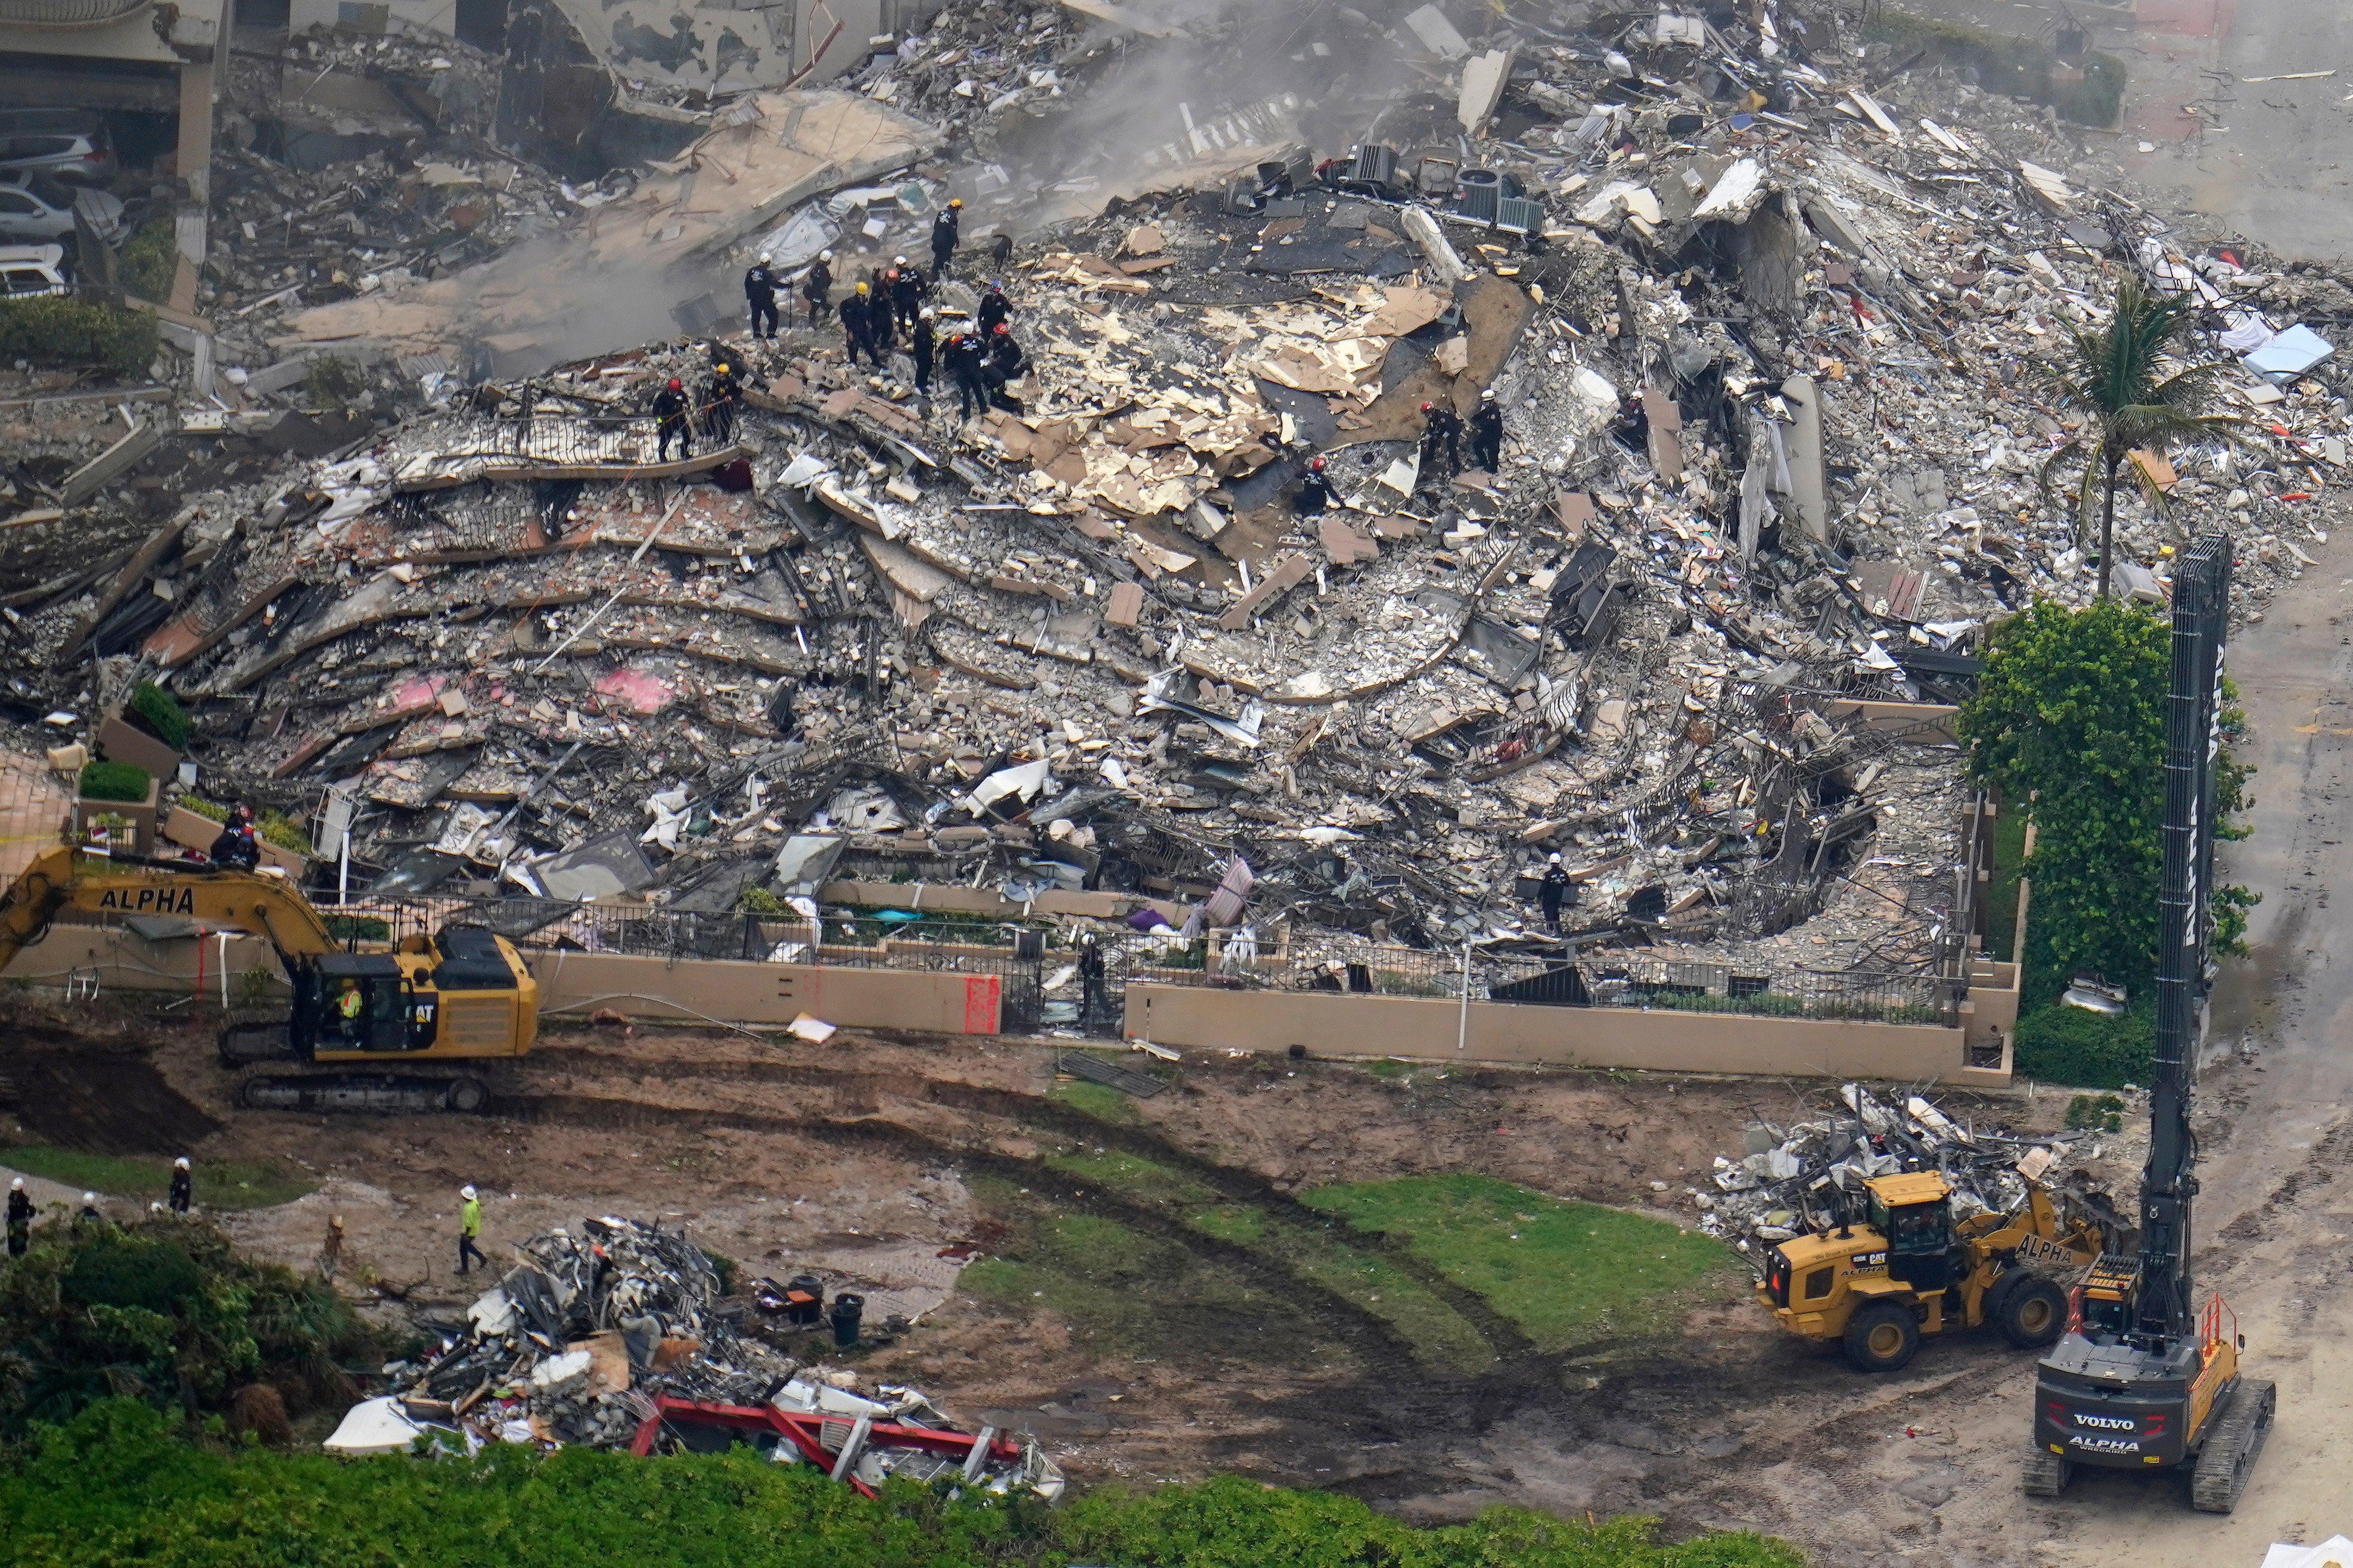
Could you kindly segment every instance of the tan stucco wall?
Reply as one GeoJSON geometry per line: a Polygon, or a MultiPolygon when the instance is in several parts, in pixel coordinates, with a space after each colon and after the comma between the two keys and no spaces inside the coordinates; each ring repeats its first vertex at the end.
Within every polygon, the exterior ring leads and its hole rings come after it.
{"type": "Polygon", "coordinates": [[[1378,1056],[1713,1073],[1881,1079],[1991,1084],[2007,1081],[2007,1074],[1967,1068],[1962,1029],[1620,1008],[1562,1007],[1473,1002],[1461,1049],[1461,1005],[1441,999],[1242,991],[1131,984],[1127,992],[1127,1035],[1174,1047],[1282,1051],[1297,1043],[1317,1056],[1378,1056]]]}
{"type": "MultiPolygon", "coordinates": [[[[995,1034],[1000,1025],[1000,982],[994,976],[719,961],[670,961],[664,958],[569,952],[526,952],[527,962],[541,988],[543,1013],[583,1015],[605,1007],[628,1017],[782,1026],[806,1012],[836,1026],[934,1033],[995,1034]]],[[[64,986],[71,977],[96,974],[100,987],[186,993],[195,987],[198,961],[193,939],[150,942],[123,929],[58,923],[43,942],[24,951],[6,973],[45,986],[64,986]]],[[[280,973],[269,946],[259,938],[232,936],[226,946],[231,982],[257,967],[280,973]]],[[[207,1000],[218,1002],[221,952],[218,938],[207,938],[203,961],[207,1000]]]]}

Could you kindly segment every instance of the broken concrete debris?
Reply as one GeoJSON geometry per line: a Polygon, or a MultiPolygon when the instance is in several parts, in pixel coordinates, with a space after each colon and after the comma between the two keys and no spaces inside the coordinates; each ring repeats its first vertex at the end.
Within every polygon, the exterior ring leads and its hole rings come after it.
{"type": "MultiPolygon", "coordinates": [[[[1031,1444],[985,1428],[976,1436],[957,1431],[919,1391],[886,1385],[869,1397],[856,1374],[794,1357],[791,1350],[856,1344],[864,1334],[862,1295],[839,1290],[829,1310],[818,1276],[750,1282],[747,1305],[723,1299],[712,1260],[682,1232],[607,1215],[538,1235],[517,1248],[517,1262],[427,1353],[383,1369],[393,1393],[355,1405],[327,1448],[348,1455],[408,1450],[420,1436],[470,1452],[488,1442],[670,1451],[702,1425],[754,1425],[760,1445],[779,1462],[811,1462],[869,1493],[891,1475],[927,1480],[955,1467],[963,1483],[998,1493],[1022,1489],[1055,1501],[1063,1487],[1060,1471],[1031,1444]]],[[[910,1326],[894,1315],[874,1332],[886,1340],[910,1326]]]]}
{"type": "Polygon", "coordinates": [[[2026,1204],[2030,1182],[2043,1187],[2063,1208],[2078,1207],[2105,1228],[2112,1250],[2127,1246],[2130,1216],[2114,1202],[2118,1189],[2130,1193],[2146,1135],[2075,1130],[2028,1137],[1955,1121],[1916,1093],[1883,1100],[1861,1083],[1848,1083],[1839,1090],[1848,1115],[1781,1127],[1761,1121],[1750,1125],[1741,1157],[1716,1156],[1710,1191],[1687,1187],[1683,1195],[1699,1212],[1699,1226],[1760,1261],[1773,1243],[1862,1218],[1863,1181],[1922,1169],[1940,1171],[1952,1184],[1951,1215],[1957,1222],[1982,1213],[2010,1214],[2026,1204]]]}
{"type": "MultiPolygon", "coordinates": [[[[90,739],[138,681],[160,681],[191,711],[194,785],[166,780],[164,804],[247,797],[310,824],[319,887],[466,900],[540,943],[594,945],[638,919],[735,922],[725,956],[818,956],[950,891],[1062,939],[1215,944],[1226,983],[1378,986],[1472,948],[1482,980],[1574,998],[1709,998],[1966,986],[1980,919],[1963,886],[1965,798],[1950,723],[1989,626],[2038,596],[2084,602],[2098,567],[2036,483],[2042,460],[2082,424],[2031,371],[2100,313],[2121,271],[2200,296],[2268,453],[2225,442],[2137,458],[2170,508],[2119,498],[2117,584],[2156,603],[2191,510],[2240,514],[2239,609],[2252,617],[2335,523],[2348,417],[2324,327],[2353,312],[2344,280],[2196,238],[2101,172],[2071,132],[1935,66],[1909,68],[1828,8],[1782,4],[1715,23],[1672,13],[1471,17],[1398,4],[1366,26],[956,0],[820,90],[765,80],[686,106],[659,153],[587,183],[499,153],[486,113],[301,154],[257,132],[221,185],[206,294],[219,379],[75,402],[48,382],[1,412],[7,713],[26,753],[90,739]],[[978,324],[986,282],[1003,282],[1018,362],[972,409],[892,339],[858,364],[797,277],[825,248],[837,299],[908,256],[943,336],[978,324]],[[742,268],[764,252],[786,274],[785,330],[754,340],[736,311],[742,268]],[[1499,446],[1425,438],[1424,405],[1472,416],[1493,394],[1499,446]],[[675,377],[696,406],[689,452],[658,437],[651,401],[675,377]],[[1556,933],[1529,890],[1556,854],[1575,892],[1556,933]],[[964,214],[945,276],[931,278],[934,220],[964,214]],[[1302,499],[1314,458],[1335,500],[1302,499]]],[[[443,58],[321,35],[288,46],[328,80],[443,58]]],[[[1101,993],[1039,1015],[1115,1029],[1116,961],[1101,993]]],[[[495,61],[451,53],[450,82],[490,79],[495,61]]]]}

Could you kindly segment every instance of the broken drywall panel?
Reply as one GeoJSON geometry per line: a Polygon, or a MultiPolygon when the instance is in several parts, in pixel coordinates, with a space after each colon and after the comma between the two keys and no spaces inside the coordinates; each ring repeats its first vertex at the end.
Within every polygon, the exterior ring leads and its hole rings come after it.
{"type": "Polygon", "coordinates": [[[1510,49],[1494,49],[1465,60],[1458,93],[1457,118],[1466,134],[1476,136],[1482,133],[1499,105],[1511,77],[1514,57],[1510,49]]]}

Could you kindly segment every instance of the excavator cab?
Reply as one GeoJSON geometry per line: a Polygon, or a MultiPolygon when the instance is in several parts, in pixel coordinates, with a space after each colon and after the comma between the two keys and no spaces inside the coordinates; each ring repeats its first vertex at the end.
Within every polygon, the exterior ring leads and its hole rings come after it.
{"type": "Polygon", "coordinates": [[[297,1056],[309,1058],[322,1052],[392,1053],[428,1047],[434,1039],[433,1009],[427,1007],[419,1028],[412,989],[396,962],[388,955],[323,954],[297,976],[296,1000],[291,1019],[291,1040],[297,1056]]]}

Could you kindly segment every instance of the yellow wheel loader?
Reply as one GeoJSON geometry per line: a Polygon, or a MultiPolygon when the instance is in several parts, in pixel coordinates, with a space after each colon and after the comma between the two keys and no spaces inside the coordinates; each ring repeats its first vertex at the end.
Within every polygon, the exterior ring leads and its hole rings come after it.
{"type": "Polygon", "coordinates": [[[1937,1172],[1873,1177],[1862,1183],[1868,1208],[1864,1220],[1783,1241],[1771,1249],[1756,1295],[1786,1328],[1810,1340],[1840,1342],[1851,1364],[1866,1373],[1894,1372],[1911,1361],[1923,1336],[1994,1322],[2014,1346],[2037,1349],[2058,1340],[2069,1322],[2067,1291],[2048,1271],[2078,1272],[2099,1257],[2103,1237],[2088,1221],[2063,1225],[2045,1189],[2029,1182],[2027,1203],[2014,1215],[1980,1214],[1955,1223],[1950,1213],[1951,1184],[1937,1172]]]}
{"type": "Polygon", "coordinates": [[[0,972],[45,934],[58,911],[189,918],[215,930],[232,929],[267,939],[292,984],[292,1005],[284,1019],[233,1025],[222,1032],[217,1046],[225,1067],[288,1060],[303,1064],[302,1072],[249,1077],[239,1092],[252,1109],[474,1111],[488,1102],[489,1088],[465,1065],[522,1058],[535,1041],[539,1010],[537,984],[511,943],[484,928],[459,925],[404,939],[396,951],[361,952],[339,944],[299,890],[279,878],[192,862],[155,860],[120,853],[103,858],[60,847],[37,858],[0,900],[0,972]]]}

